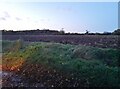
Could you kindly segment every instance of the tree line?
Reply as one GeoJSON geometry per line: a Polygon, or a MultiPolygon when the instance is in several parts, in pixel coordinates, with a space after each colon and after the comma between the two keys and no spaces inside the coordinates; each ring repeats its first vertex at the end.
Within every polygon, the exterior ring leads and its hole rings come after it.
{"type": "Polygon", "coordinates": [[[57,30],[51,30],[47,29],[39,30],[41,29],[37,29],[35,30],[27,30],[19,31],[7,30],[9,31],[5,30],[2,30],[2,35],[120,35],[120,29],[116,29],[115,31],[111,32],[95,33],[90,33],[90,31],[86,30],[86,32],[84,33],[66,33],[63,29],[59,31],[57,30]]]}

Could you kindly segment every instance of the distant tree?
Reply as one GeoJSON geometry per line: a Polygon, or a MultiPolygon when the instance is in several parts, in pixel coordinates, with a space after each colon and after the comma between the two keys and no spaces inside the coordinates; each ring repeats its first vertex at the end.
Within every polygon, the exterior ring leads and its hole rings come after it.
{"type": "Polygon", "coordinates": [[[65,31],[62,29],[64,29],[63,27],[60,31],[60,34],[65,34],[65,31]]]}
{"type": "Polygon", "coordinates": [[[101,33],[96,32],[95,35],[101,35],[101,33]]]}
{"type": "Polygon", "coordinates": [[[85,34],[89,34],[90,30],[89,32],[87,29],[85,34]]]}
{"type": "Polygon", "coordinates": [[[39,31],[41,29],[35,29],[39,31]]]}
{"type": "Polygon", "coordinates": [[[113,34],[118,35],[120,35],[120,29],[118,29],[114,31],[113,34]]]}
{"type": "Polygon", "coordinates": [[[9,30],[9,32],[13,32],[13,30],[9,30]]]}
{"type": "Polygon", "coordinates": [[[111,35],[111,32],[104,32],[103,35],[111,35]]]}

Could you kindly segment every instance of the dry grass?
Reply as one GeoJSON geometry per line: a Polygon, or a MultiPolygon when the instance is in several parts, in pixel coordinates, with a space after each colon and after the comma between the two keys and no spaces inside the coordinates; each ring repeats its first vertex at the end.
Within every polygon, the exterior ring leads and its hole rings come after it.
{"type": "Polygon", "coordinates": [[[20,66],[21,67],[25,60],[21,57],[22,58],[18,57],[20,58],[17,57],[5,56],[3,58],[3,63],[2,64],[3,70],[5,70],[14,71],[19,70],[20,66]]]}

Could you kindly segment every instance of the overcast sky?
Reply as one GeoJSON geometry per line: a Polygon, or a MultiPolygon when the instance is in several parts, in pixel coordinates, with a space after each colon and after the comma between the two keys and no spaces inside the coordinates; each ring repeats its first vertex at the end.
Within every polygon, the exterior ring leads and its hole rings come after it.
{"type": "Polygon", "coordinates": [[[61,30],[61,28],[64,28],[65,32],[77,32],[79,33],[84,32],[87,30],[89,30],[91,32],[105,32],[103,31],[111,32],[118,28],[118,3],[116,2],[55,2],[57,3],[53,2],[4,2],[0,3],[0,29],[3,30],[3,29],[10,30],[23,30],[40,29],[44,29],[61,30]]]}

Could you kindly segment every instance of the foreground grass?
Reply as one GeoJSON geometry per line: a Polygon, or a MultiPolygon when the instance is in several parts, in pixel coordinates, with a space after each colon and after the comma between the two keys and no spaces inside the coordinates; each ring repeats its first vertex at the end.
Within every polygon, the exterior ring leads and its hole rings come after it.
{"type": "Polygon", "coordinates": [[[29,43],[29,44],[19,40],[15,42],[6,41],[2,43],[4,44],[3,49],[4,54],[3,57],[3,62],[4,70],[10,70],[10,71],[14,70],[21,74],[30,79],[31,79],[31,82],[44,82],[44,85],[49,87],[50,86],[64,86],[71,87],[86,86],[84,87],[94,86],[98,87],[98,86],[102,87],[107,86],[115,87],[116,86],[120,86],[119,83],[119,69],[118,64],[119,54],[119,50],[115,49],[105,49],[79,45],[78,46],[74,45],[55,43],[42,43],[44,42],[29,43]]]}

